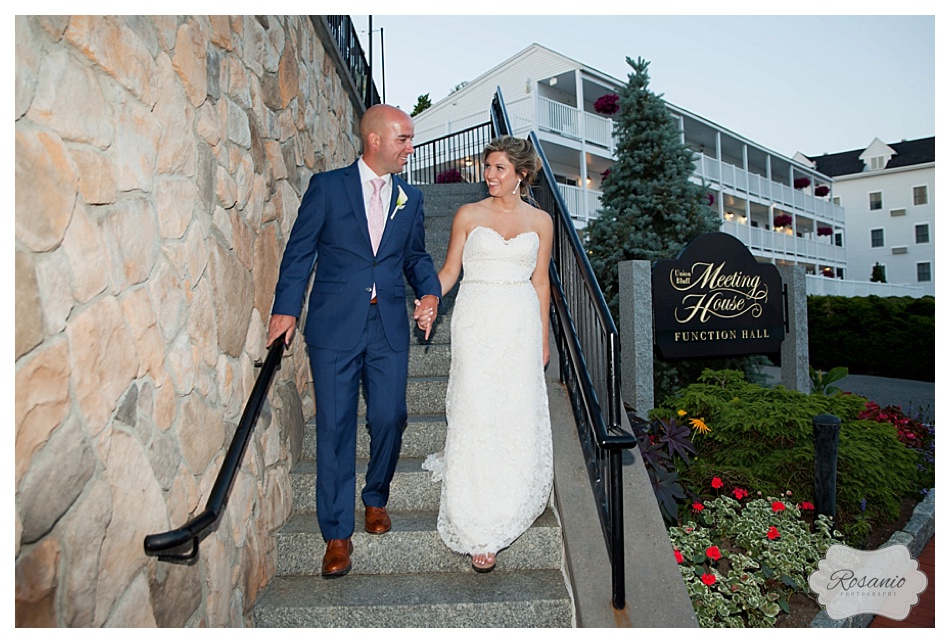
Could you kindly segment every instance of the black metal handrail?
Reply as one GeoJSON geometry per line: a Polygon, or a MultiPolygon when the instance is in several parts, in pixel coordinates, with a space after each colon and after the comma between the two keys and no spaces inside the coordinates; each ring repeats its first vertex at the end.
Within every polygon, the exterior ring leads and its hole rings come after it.
{"type": "Polygon", "coordinates": [[[357,31],[350,16],[346,15],[327,15],[322,17],[335,43],[343,63],[348,70],[355,84],[365,107],[368,108],[380,102],[380,97],[372,77],[372,68],[365,55],[359,40],[357,31]]]}
{"type": "Polygon", "coordinates": [[[542,160],[542,172],[536,185],[532,186],[532,194],[539,206],[554,217],[555,236],[550,273],[553,306],[552,325],[560,356],[560,374],[571,399],[580,442],[586,457],[589,477],[594,494],[611,564],[612,603],[617,610],[625,606],[625,582],[622,451],[637,446],[636,437],[622,429],[621,416],[619,335],[564,201],[556,185],[553,172],[535,133],[531,132],[529,137],[542,160]]]}
{"type": "MultiPolygon", "coordinates": [[[[619,334],[557,184],[551,167],[535,132],[528,135],[542,162],[542,172],[531,189],[532,199],[554,218],[555,234],[550,273],[552,292],[552,325],[560,357],[560,374],[570,396],[580,441],[583,449],[611,564],[612,605],[619,610],[625,606],[625,583],[622,451],[637,446],[636,438],[622,428],[622,405],[620,393],[620,365],[619,334]]],[[[514,135],[500,87],[496,91],[490,111],[494,135],[514,135]]]]}
{"type": "Polygon", "coordinates": [[[483,150],[493,137],[491,123],[484,123],[460,131],[448,136],[415,145],[413,152],[409,158],[402,177],[412,184],[455,183],[477,183],[483,180],[483,164],[481,158],[483,150]]]}
{"type": "Polygon", "coordinates": [[[275,341],[270,348],[250,395],[241,418],[211,492],[204,511],[193,518],[180,528],[162,533],[147,535],[144,540],[145,553],[167,562],[192,562],[198,555],[200,540],[211,526],[216,522],[226,506],[229,494],[251,435],[258,419],[271,382],[280,365],[285,346],[283,341],[275,341]],[[191,551],[181,552],[182,548],[191,542],[191,551]]]}

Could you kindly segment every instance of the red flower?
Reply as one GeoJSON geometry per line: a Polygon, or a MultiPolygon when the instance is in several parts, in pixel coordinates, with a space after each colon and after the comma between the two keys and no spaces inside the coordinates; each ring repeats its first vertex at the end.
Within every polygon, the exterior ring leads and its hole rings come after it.
{"type": "Polygon", "coordinates": [[[677,563],[680,564],[684,562],[684,558],[682,554],[679,550],[674,550],[674,556],[677,563]]]}
{"type": "Polygon", "coordinates": [[[723,487],[723,483],[721,479],[718,477],[713,477],[711,482],[711,486],[715,489],[719,489],[723,487]]]}
{"type": "Polygon", "coordinates": [[[814,510],[815,508],[814,504],[808,501],[805,501],[800,504],[800,508],[803,510],[814,510]]]}
{"type": "Polygon", "coordinates": [[[708,557],[713,560],[717,561],[721,558],[721,554],[720,549],[716,546],[712,546],[707,548],[705,552],[708,557]]]}
{"type": "Polygon", "coordinates": [[[785,504],[779,501],[774,501],[772,504],[772,510],[777,513],[782,511],[786,509],[786,508],[785,504]]]}
{"type": "Polygon", "coordinates": [[[710,586],[715,583],[717,579],[715,574],[706,573],[701,576],[701,580],[705,585],[710,586]]]}
{"type": "Polygon", "coordinates": [[[740,500],[748,495],[748,493],[745,489],[741,488],[734,488],[732,492],[734,496],[737,500],[740,500]]]}
{"type": "Polygon", "coordinates": [[[780,537],[780,534],[778,530],[775,526],[770,526],[767,533],[768,540],[774,540],[780,537]]]}
{"type": "Polygon", "coordinates": [[[692,509],[697,512],[701,511],[705,508],[703,504],[699,502],[694,502],[692,505],[692,509]]]}

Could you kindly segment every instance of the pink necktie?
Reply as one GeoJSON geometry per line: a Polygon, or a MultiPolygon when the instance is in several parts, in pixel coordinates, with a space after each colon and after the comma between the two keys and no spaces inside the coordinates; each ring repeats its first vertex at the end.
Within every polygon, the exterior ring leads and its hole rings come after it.
{"type": "Polygon", "coordinates": [[[374,254],[377,252],[384,228],[384,210],[381,195],[382,188],[385,184],[385,180],[378,178],[371,180],[374,191],[370,200],[368,218],[369,230],[374,254]]]}
{"type": "MultiPolygon", "coordinates": [[[[381,196],[381,191],[385,183],[384,179],[377,178],[371,180],[374,191],[370,200],[368,218],[369,229],[374,256],[378,249],[383,232],[384,224],[384,211],[381,196]]],[[[375,299],[377,295],[375,283],[372,290],[371,298],[375,299]]]]}

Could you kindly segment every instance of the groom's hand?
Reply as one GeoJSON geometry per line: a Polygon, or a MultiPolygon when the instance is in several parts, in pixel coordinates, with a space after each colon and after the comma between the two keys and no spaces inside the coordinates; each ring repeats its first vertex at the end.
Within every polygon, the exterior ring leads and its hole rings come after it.
{"type": "Polygon", "coordinates": [[[268,338],[266,346],[269,348],[275,339],[283,336],[285,345],[288,347],[292,339],[296,324],[297,318],[289,315],[273,314],[270,319],[268,331],[268,338]]]}
{"type": "Polygon", "coordinates": [[[438,307],[439,299],[433,295],[426,295],[420,300],[415,300],[415,308],[413,316],[419,328],[425,332],[425,340],[428,340],[431,332],[432,326],[438,314],[438,307]]]}

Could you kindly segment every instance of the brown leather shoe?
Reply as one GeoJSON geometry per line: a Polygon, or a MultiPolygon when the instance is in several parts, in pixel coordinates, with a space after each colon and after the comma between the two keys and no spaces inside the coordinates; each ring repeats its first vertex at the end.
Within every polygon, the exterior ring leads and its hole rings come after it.
{"type": "Polygon", "coordinates": [[[325,555],[324,555],[322,567],[322,576],[327,577],[337,577],[345,575],[350,571],[352,565],[350,556],[353,551],[353,546],[351,541],[348,537],[347,539],[332,539],[327,542],[325,555]]]}
{"type": "Polygon", "coordinates": [[[391,520],[385,507],[371,507],[367,506],[365,509],[365,531],[372,534],[382,534],[388,532],[391,528],[391,520]]]}

